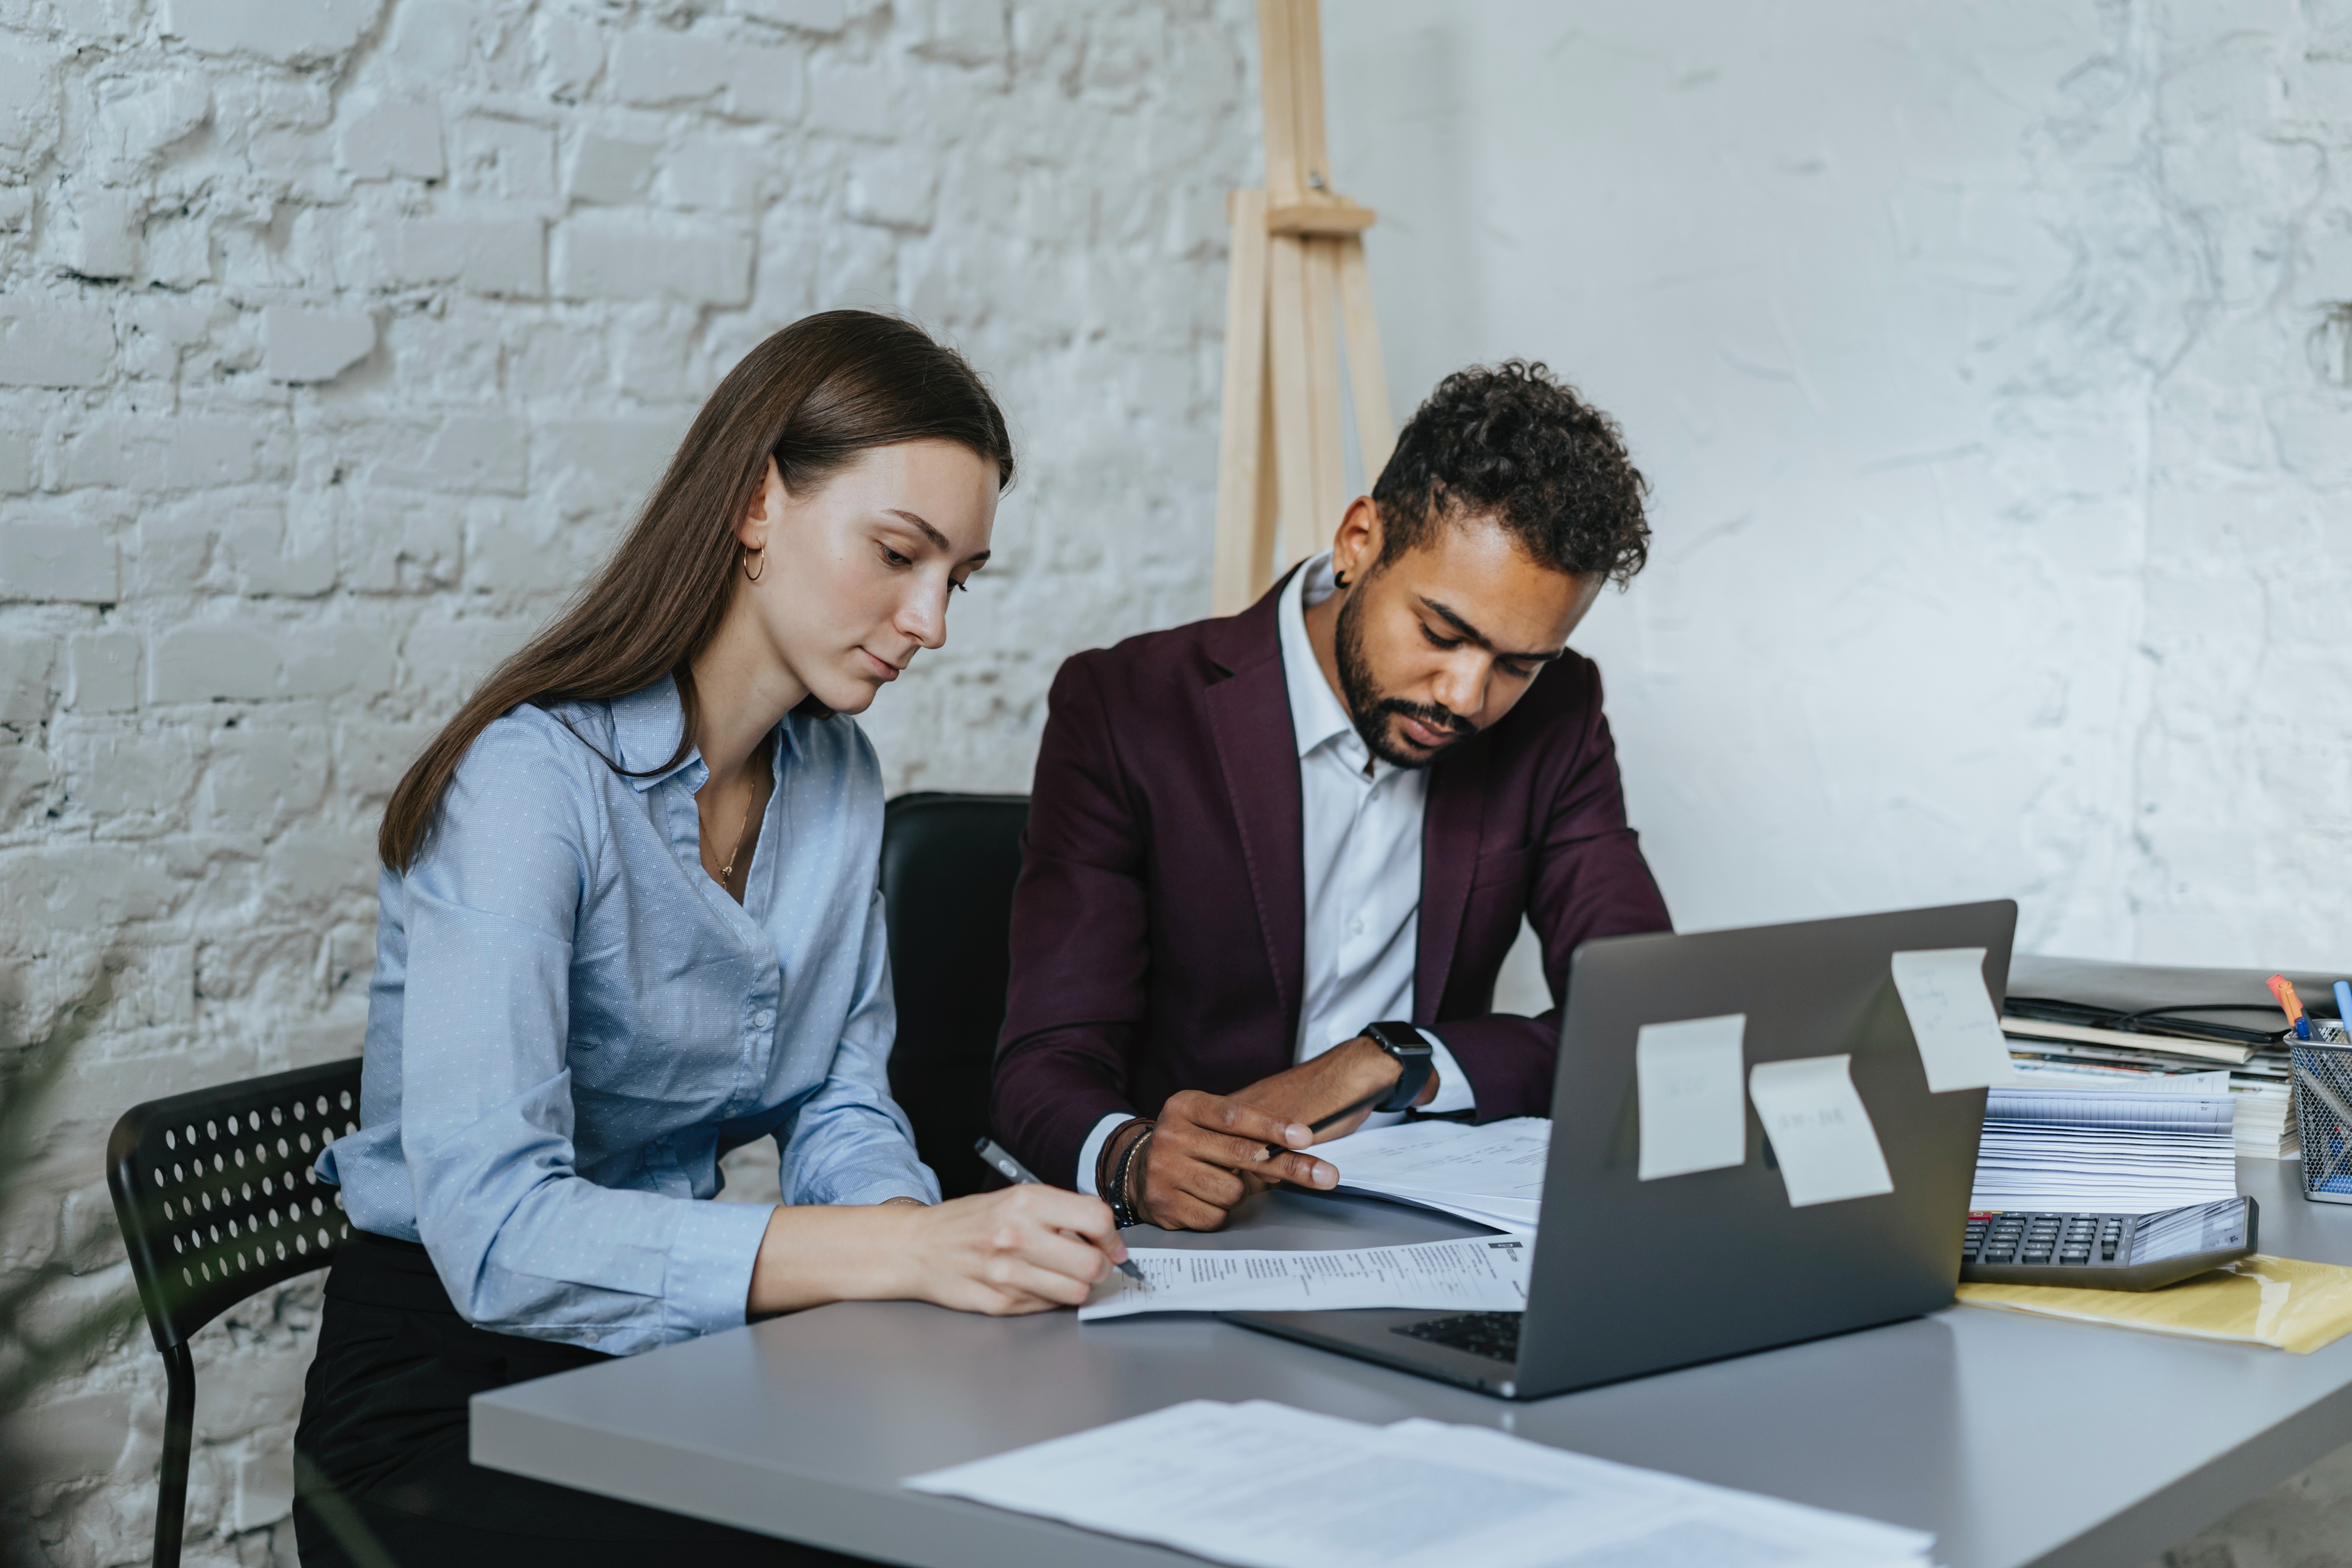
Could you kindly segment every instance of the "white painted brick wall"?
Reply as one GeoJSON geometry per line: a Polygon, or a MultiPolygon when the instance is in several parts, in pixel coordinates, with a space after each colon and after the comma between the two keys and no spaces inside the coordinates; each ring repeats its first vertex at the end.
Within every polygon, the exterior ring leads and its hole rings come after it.
{"type": "MultiPolygon", "coordinates": [[[[124,1285],[99,1156],[111,1117],[137,1100],[354,1052],[372,956],[373,824],[394,780],[470,682],[540,621],[602,554],[711,384],[761,336],[810,310],[845,304],[907,310],[961,345],[997,386],[1020,440],[1024,479],[1002,511],[997,562],[957,607],[953,643],[891,692],[868,724],[901,787],[1024,788],[1046,680],[1066,651],[1198,613],[1204,601],[1223,293],[1221,195],[1256,163],[1252,15],[1244,0],[0,0],[0,1037],[37,1035],[108,965],[118,994],[69,1090],[34,1190],[7,1194],[0,1268],[60,1261],[77,1270],[50,1308],[124,1285]]],[[[291,1563],[287,1453],[316,1310],[315,1283],[260,1300],[202,1336],[189,1563],[291,1563]]],[[[142,1329],[54,1390],[32,1426],[47,1458],[12,1519],[39,1561],[87,1566],[146,1559],[163,1384],[142,1329]]],[[[773,1182],[754,1152],[734,1163],[746,1184],[773,1182]]]]}

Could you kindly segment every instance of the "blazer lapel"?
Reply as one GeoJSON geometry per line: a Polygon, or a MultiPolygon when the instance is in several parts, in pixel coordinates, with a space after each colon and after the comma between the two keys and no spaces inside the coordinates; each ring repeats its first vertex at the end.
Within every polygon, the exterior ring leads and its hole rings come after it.
{"type": "Polygon", "coordinates": [[[1275,614],[1282,585],[1279,582],[1255,606],[1227,623],[1231,636],[1220,639],[1232,663],[1213,668],[1203,698],[1255,898],[1255,911],[1286,1023],[1283,1040],[1295,1038],[1303,994],[1304,937],[1303,807],[1295,732],[1289,710],[1275,614]]]}
{"type": "Polygon", "coordinates": [[[1413,1014],[1416,1024],[1433,1025],[1450,974],[1482,835],[1489,743],[1483,734],[1464,742],[1433,764],[1424,807],[1423,859],[1418,927],[1413,1014]]]}

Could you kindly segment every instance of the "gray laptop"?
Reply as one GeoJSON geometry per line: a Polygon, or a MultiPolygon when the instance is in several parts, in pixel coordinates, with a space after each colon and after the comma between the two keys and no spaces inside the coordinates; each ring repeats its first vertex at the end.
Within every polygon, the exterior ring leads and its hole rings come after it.
{"type": "Polygon", "coordinates": [[[1890,972],[1896,951],[1983,947],[1989,994],[2004,995],[2017,908],[1999,901],[1690,935],[1657,934],[1595,940],[1572,957],[1553,1099],[1553,1131],[1525,1313],[1356,1310],[1226,1314],[1252,1328],[1511,1398],[1529,1399],[1917,1316],[1949,1304],[1954,1295],[1986,1095],[1982,1089],[1931,1093],[1890,972]],[[1744,1012],[1746,1064],[1844,1053],[1895,1181],[1893,1194],[1793,1209],[1751,1104],[1744,1166],[1638,1182],[1635,1037],[1643,1024],[1744,1012]]]}

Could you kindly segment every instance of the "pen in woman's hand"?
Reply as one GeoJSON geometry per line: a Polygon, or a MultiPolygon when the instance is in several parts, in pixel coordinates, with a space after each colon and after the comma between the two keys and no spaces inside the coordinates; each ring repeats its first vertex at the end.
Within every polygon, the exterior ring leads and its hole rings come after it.
{"type": "MultiPolygon", "coordinates": [[[[992,1139],[983,1136],[975,1142],[975,1151],[982,1160],[1014,1184],[1045,1184],[992,1139]]],[[[1116,1267],[1132,1279],[1141,1283],[1143,1278],[1140,1269],[1130,1258],[1116,1260],[1116,1267]]]]}

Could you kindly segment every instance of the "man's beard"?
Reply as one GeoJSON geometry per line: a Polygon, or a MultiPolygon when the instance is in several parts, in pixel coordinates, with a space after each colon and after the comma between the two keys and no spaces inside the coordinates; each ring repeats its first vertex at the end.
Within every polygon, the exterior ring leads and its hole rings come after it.
{"type": "Polygon", "coordinates": [[[1336,629],[1336,655],[1343,697],[1355,728],[1372,754],[1394,766],[1412,770],[1427,766],[1451,746],[1476,733],[1475,725],[1442,707],[1423,705],[1381,694],[1362,647],[1361,596],[1352,595],[1339,609],[1336,629]],[[1408,751],[1390,739],[1391,715],[1406,715],[1434,730],[1449,732],[1454,739],[1432,752],[1408,751]]]}

